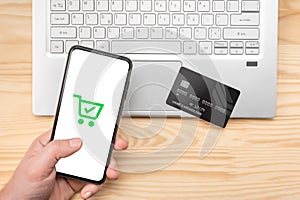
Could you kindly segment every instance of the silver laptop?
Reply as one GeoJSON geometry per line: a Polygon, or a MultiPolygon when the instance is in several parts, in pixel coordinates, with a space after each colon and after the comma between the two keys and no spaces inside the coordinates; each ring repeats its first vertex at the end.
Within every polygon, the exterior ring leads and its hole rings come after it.
{"type": "Polygon", "coordinates": [[[275,116],[276,112],[277,49],[278,17],[278,0],[273,0],[33,0],[33,113],[37,115],[53,115],[55,111],[67,54],[72,45],[81,45],[113,53],[125,55],[134,61],[134,68],[126,104],[124,110],[124,115],[149,116],[181,116],[185,114],[165,104],[172,85],[181,66],[187,67],[207,76],[220,81],[241,91],[241,96],[232,116],[242,118],[270,118],[275,116]]]}

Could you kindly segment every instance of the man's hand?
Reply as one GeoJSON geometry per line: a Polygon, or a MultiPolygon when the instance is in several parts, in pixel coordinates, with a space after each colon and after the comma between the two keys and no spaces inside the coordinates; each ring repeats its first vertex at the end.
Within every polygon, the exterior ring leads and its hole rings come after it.
{"type": "MultiPolygon", "coordinates": [[[[101,189],[102,185],[97,185],[89,184],[75,180],[62,177],[56,177],[56,173],[55,166],[59,159],[67,157],[78,151],[82,145],[81,139],[59,140],[49,142],[51,134],[51,131],[49,131],[37,138],[32,144],[17,168],[14,173],[11,179],[6,186],[0,193],[0,199],[4,199],[8,200],[13,199],[35,199],[39,200],[44,199],[69,199],[81,190],[81,197],[84,199],[90,198],[101,189]]],[[[107,177],[111,179],[117,179],[119,176],[119,172],[111,166],[115,164],[113,159],[107,171],[107,177]]],[[[115,143],[115,150],[125,150],[128,146],[127,142],[118,138],[115,143]]]]}

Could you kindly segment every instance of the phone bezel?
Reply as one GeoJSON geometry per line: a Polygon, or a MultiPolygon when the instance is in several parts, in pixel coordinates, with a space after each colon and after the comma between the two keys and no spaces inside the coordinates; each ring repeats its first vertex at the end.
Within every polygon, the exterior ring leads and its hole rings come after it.
{"type": "MultiPolygon", "coordinates": [[[[55,117],[53,127],[50,141],[53,141],[54,139],[56,127],[59,116],[61,105],[62,100],[65,88],[65,84],[66,82],[69,69],[69,66],[72,55],[73,50],[80,50],[101,55],[106,56],[125,61],[129,64],[129,67],[125,84],[118,113],[118,115],[116,121],[111,143],[115,145],[115,140],[117,133],[119,127],[118,126],[120,119],[120,118],[122,111],[128,88],[133,65],[131,60],[130,59],[126,57],[97,50],[77,45],[72,47],[69,51],[69,52],[65,69],[60,93],[55,117]]],[[[99,181],[91,180],[86,178],[74,176],[74,175],[57,172],[57,175],[86,182],[96,184],[101,184],[105,182],[106,178],[106,172],[108,167],[110,163],[112,151],[113,149],[113,145],[111,145],[110,148],[104,171],[103,178],[99,181]]]]}

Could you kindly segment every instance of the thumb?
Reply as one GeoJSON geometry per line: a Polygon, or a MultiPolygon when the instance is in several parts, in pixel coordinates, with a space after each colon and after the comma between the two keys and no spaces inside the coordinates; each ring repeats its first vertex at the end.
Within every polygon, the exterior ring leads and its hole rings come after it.
{"type": "Polygon", "coordinates": [[[62,158],[68,157],[76,152],[81,148],[82,144],[82,143],[81,139],[77,138],[73,138],[75,139],[65,140],[55,140],[49,143],[43,150],[42,156],[43,158],[42,164],[45,166],[47,166],[49,168],[54,168],[57,162],[62,158]]]}

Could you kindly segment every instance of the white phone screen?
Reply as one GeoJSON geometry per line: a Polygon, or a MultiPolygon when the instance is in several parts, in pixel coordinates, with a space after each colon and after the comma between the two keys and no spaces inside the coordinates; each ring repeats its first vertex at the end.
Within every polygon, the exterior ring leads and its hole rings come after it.
{"type": "Polygon", "coordinates": [[[57,172],[68,175],[94,181],[101,181],[105,176],[105,169],[110,151],[112,141],[115,131],[123,95],[126,85],[131,65],[128,61],[91,52],[75,48],[70,54],[68,69],[64,81],[64,88],[61,95],[56,120],[54,140],[68,139],[73,138],[81,138],[83,142],[82,148],[77,152],[69,157],[59,160],[56,166],[57,172]]]}

